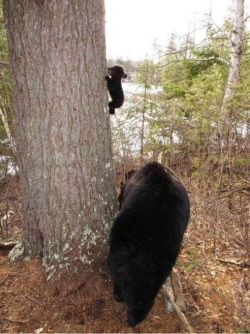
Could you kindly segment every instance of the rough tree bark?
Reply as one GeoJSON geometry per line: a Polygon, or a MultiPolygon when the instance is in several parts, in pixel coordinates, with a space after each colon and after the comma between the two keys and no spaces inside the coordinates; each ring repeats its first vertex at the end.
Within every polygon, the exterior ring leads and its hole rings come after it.
{"type": "Polygon", "coordinates": [[[104,0],[77,0],[73,1],[61,0],[3,0],[9,46],[10,62],[13,79],[13,107],[16,125],[15,138],[17,145],[22,193],[23,223],[22,245],[13,252],[16,256],[18,251],[31,257],[41,255],[51,274],[62,268],[75,268],[77,263],[90,265],[106,243],[108,229],[116,208],[113,173],[110,127],[107,109],[107,95],[104,78],[106,69],[104,18],[104,0]]]}

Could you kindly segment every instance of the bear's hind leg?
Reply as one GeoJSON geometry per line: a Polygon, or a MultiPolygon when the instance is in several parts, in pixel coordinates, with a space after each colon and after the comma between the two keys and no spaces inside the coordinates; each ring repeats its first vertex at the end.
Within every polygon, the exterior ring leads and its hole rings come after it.
{"type": "Polygon", "coordinates": [[[142,303],[138,304],[140,305],[128,305],[128,309],[127,316],[128,323],[130,327],[134,327],[138,324],[143,321],[149,312],[153,304],[153,303],[148,304],[142,303]]]}
{"type": "Polygon", "coordinates": [[[115,109],[112,102],[113,101],[109,102],[109,114],[115,114],[115,109]]]}

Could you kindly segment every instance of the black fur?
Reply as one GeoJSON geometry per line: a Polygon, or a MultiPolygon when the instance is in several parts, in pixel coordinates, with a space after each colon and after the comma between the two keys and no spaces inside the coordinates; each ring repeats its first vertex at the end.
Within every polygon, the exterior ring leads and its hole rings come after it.
{"type": "Polygon", "coordinates": [[[128,324],[132,327],[143,321],[152,307],[159,290],[167,277],[171,272],[179,253],[184,232],[188,224],[190,208],[188,195],[184,187],[171,170],[165,168],[157,162],[152,162],[147,164],[134,174],[126,183],[121,196],[121,208],[113,224],[110,234],[109,242],[110,250],[108,257],[108,266],[114,281],[114,297],[116,301],[125,302],[128,308],[128,324]]]}
{"type": "Polygon", "coordinates": [[[110,115],[115,113],[115,108],[119,108],[123,105],[124,101],[124,95],[121,82],[122,78],[126,78],[128,76],[127,75],[124,71],[123,67],[119,65],[115,65],[115,66],[108,68],[108,71],[109,75],[105,76],[105,80],[107,81],[107,86],[109,93],[111,97],[111,101],[109,103],[109,111],[110,115]]]}
{"type": "Polygon", "coordinates": [[[133,169],[131,170],[126,173],[125,174],[125,179],[123,183],[123,180],[120,184],[120,192],[118,198],[119,205],[119,209],[121,209],[122,199],[123,199],[123,195],[126,185],[126,181],[127,181],[134,175],[137,170],[133,169]]]}

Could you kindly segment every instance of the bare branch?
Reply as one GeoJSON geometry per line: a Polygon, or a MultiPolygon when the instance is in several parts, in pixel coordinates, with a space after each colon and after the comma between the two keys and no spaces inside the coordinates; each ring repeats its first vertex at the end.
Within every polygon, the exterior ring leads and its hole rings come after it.
{"type": "Polygon", "coordinates": [[[244,23],[248,21],[250,19],[250,15],[247,15],[244,20],[244,23]]]}
{"type": "Polygon", "coordinates": [[[177,304],[176,304],[173,292],[166,283],[162,287],[163,290],[167,295],[170,301],[173,306],[179,317],[183,323],[188,333],[194,333],[194,331],[188,321],[186,317],[183,312],[182,312],[177,304]]]}
{"type": "Polygon", "coordinates": [[[9,62],[5,61],[0,61],[0,70],[7,68],[9,68],[9,62]]]}
{"type": "Polygon", "coordinates": [[[228,260],[220,259],[221,258],[217,259],[222,263],[226,263],[239,266],[244,268],[249,267],[250,267],[250,262],[244,262],[246,261],[241,262],[237,262],[232,260],[228,260]]]}
{"type": "Polygon", "coordinates": [[[189,59],[189,61],[204,61],[213,60],[217,60],[227,65],[229,65],[229,62],[222,58],[216,57],[209,57],[209,58],[193,59],[189,59]]]}
{"type": "Polygon", "coordinates": [[[16,153],[16,145],[12,135],[10,129],[7,117],[7,113],[5,109],[4,110],[4,105],[2,100],[0,96],[0,104],[2,105],[2,109],[0,105],[0,116],[2,120],[3,124],[5,128],[6,133],[12,148],[12,149],[15,155],[16,153]]]}

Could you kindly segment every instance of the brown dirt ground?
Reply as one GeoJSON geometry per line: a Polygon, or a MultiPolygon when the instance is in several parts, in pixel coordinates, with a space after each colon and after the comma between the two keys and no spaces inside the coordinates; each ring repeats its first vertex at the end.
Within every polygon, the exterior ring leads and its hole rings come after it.
{"type": "MultiPolygon", "coordinates": [[[[1,276],[0,287],[1,302],[0,311],[0,332],[33,332],[41,328],[42,332],[74,332],[78,333],[83,332],[93,333],[112,332],[135,332],[126,324],[126,307],[122,304],[117,303],[113,300],[112,293],[112,283],[103,265],[103,270],[78,278],[78,288],[70,290],[64,289],[59,282],[46,281],[46,273],[39,260],[33,260],[28,262],[10,263],[6,256],[0,256],[0,278],[1,276]]],[[[165,310],[162,296],[159,296],[152,311],[145,322],[137,327],[136,331],[143,332],[160,332],[164,331],[177,332],[181,331],[181,324],[176,314],[167,315],[165,310]]],[[[67,277],[61,279],[64,286],[67,285],[67,277]]],[[[71,281],[68,286],[76,284],[71,281]]]]}
{"type": "MultiPolygon", "coordinates": [[[[0,255],[0,332],[4,333],[25,332],[63,332],[126,333],[130,332],[159,333],[171,333],[185,332],[185,328],[175,312],[171,313],[166,312],[163,296],[159,293],[154,306],[144,322],[139,325],[134,329],[128,327],[126,320],[126,305],[115,302],[112,295],[112,282],[106,267],[105,260],[98,260],[94,272],[73,278],[64,276],[58,281],[47,281],[45,271],[39,259],[14,263],[10,262],[7,256],[9,252],[1,250],[0,255]]],[[[229,259],[236,263],[241,262],[245,251],[240,245],[236,245],[232,248],[230,242],[223,239],[223,235],[219,235],[215,242],[214,236],[204,229],[204,224],[196,223],[205,220],[209,227],[214,219],[206,213],[201,213],[200,194],[192,198],[193,207],[190,226],[186,234],[182,252],[177,265],[179,273],[182,278],[184,294],[187,307],[186,317],[196,332],[230,333],[237,332],[245,333],[249,332],[250,307],[249,282],[250,278],[249,269],[227,261],[224,262],[220,259],[229,259]]],[[[4,199],[8,198],[8,206],[17,210],[10,220],[9,237],[17,239],[20,227],[20,213],[18,213],[18,190],[17,181],[12,178],[5,184],[1,184],[0,207],[4,208],[4,199]]]]}

